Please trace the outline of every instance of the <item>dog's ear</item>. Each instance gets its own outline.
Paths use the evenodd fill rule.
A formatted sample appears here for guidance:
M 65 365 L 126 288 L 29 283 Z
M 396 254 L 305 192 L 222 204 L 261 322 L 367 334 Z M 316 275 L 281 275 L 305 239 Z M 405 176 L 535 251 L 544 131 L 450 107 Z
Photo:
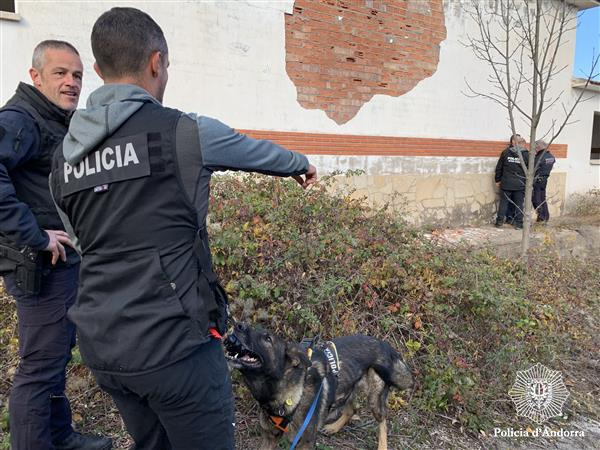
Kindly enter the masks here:
M 291 362 L 294 367 L 302 366 L 305 368 L 311 367 L 311 362 L 305 351 L 301 347 L 296 344 L 287 344 L 286 349 L 286 356 Z

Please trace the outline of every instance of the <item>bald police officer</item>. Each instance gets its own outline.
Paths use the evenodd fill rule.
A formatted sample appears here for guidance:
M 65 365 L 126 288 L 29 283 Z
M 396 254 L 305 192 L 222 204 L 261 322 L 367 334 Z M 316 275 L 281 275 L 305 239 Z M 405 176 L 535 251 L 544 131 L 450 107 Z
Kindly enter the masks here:
M 211 334 L 225 329 L 226 299 L 212 269 L 205 226 L 211 173 L 217 170 L 245 170 L 280 176 L 293 176 L 304 188 L 316 181 L 316 170 L 305 157 L 266 141 L 254 140 L 239 134 L 216 119 L 184 113 L 161 105 L 168 77 L 169 55 L 163 31 L 150 16 L 135 8 L 114 8 L 100 16 L 93 28 L 91 38 L 96 70 L 106 84 L 91 94 L 85 110 L 76 111 L 61 151 L 56 153 L 51 182 L 55 199 L 70 221 L 82 249 L 81 285 L 78 300 L 68 315 L 77 324 L 83 360 L 91 367 L 101 387 L 113 396 L 137 449 L 234 449 L 233 401 L 229 374 L 220 344 Z

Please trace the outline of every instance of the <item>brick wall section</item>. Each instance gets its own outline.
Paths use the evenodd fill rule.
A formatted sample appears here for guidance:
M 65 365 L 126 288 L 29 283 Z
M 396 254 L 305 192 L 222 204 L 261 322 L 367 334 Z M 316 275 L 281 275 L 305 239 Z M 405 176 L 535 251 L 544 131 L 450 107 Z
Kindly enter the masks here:
M 297 101 L 305 108 L 322 110 L 338 124 L 346 123 L 357 114 L 360 108 L 376 94 L 399 96 L 409 91 L 420 81 L 430 76 L 436 71 L 439 58 L 439 45 L 446 37 L 442 0 L 295 0 L 293 14 L 285 14 L 286 42 L 286 71 L 297 88 Z
M 295 150 L 308 155 L 379 156 L 427 156 L 450 157 L 498 157 L 507 145 L 507 141 L 495 141 L 448 139 L 418 138 L 375 136 L 288 132 L 245 130 L 237 130 L 256 139 L 268 139 L 291 150 Z M 567 158 L 567 144 L 552 144 L 550 149 L 556 158 Z

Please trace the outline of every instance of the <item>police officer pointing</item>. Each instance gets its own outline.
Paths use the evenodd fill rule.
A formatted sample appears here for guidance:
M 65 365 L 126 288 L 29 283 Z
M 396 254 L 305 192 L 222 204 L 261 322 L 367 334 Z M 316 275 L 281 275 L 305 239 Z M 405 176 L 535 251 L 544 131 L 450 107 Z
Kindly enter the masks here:
M 91 38 L 96 70 L 105 84 L 90 95 L 86 109 L 75 112 L 61 151 L 55 153 L 51 183 L 55 201 L 68 218 L 80 243 L 82 258 L 79 298 L 68 314 L 78 327 L 82 357 L 93 371 L 100 386 L 114 398 L 137 449 L 234 449 L 233 400 L 228 370 L 219 341 L 211 337 L 211 330 L 224 331 L 225 297 L 212 270 L 205 227 L 211 174 L 217 170 L 245 170 L 280 176 L 293 176 L 304 188 L 316 181 L 316 170 L 304 156 L 268 142 L 249 139 L 216 120 L 167 108 L 161 104 L 168 77 L 169 53 L 162 30 L 148 14 L 133 8 L 114 8 L 102 14 L 93 27 Z

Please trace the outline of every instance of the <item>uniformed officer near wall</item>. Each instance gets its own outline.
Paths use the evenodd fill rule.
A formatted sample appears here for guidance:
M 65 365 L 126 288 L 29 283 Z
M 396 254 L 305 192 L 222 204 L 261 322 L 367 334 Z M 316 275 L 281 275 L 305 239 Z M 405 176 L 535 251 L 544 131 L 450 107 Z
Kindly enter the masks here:
M 77 106 L 82 83 L 83 67 L 77 50 L 66 41 L 42 41 L 34 50 L 32 67 L 29 72 L 34 86 L 20 82 L 15 94 L 0 111 L 0 266 L 6 289 L 16 300 L 18 323 L 20 361 L 13 382 L 9 403 L 11 446 L 12 450 L 110 449 L 112 444 L 109 439 L 83 435 L 73 432 L 69 402 L 65 395 L 65 371 L 75 340 L 75 326 L 66 318 L 66 311 L 75 301 L 78 279 L 79 257 L 73 249 L 52 201 L 48 184 L 53 152 L 66 133 L 72 112 Z
M 528 158 L 528 152 L 524 147 L 525 141 L 519 134 L 511 136 L 510 146 L 504 150 L 500 156 L 495 169 L 495 182 L 500 188 L 500 198 L 495 226 L 502 227 L 507 217 L 512 217 L 512 224 L 517 229 L 523 228 L 523 208 L 526 176 L 521 161 L 527 164 Z
M 535 146 L 536 150 L 535 161 L 535 176 L 533 185 L 532 202 L 537 214 L 537 222 L 544 223 L 548 221 L 550 216 L 546 198 L 546 189 L 548 180 L 555 161 L 555 157 L 548 149 L 548 144 L 542 140 L 537 140 Z
M 225 316 L 223 295 L 211 267 L 205 225 L 209 202 L 209 181 L 214 170 L 244 170 L 279 176 L 293 176 L 304 188 L 316 181 L 316 170 L 304 156 L 268 142 L 247 138 L 217 120 L 161 106 L 168 77 L 169 55 L 163 31 L 150 16 L 134 8 L 112 8 L 95 22 L 91 37 L 96 70 L 106 84 L 90 94 L 86 108 L 75 113 L 61 151 L 55 154 L 51 183 L 56 202 L 69 219 L 82 251 L 81 283 L 78 298 L 68 315 L 77 324 L 82 358 L 93 371 L 100 386 L 112 396 L 138 449 L 234 449 L 233 400 L 229 375 L 220 342 L 209 334 L 210 327 L 223 332 Z

